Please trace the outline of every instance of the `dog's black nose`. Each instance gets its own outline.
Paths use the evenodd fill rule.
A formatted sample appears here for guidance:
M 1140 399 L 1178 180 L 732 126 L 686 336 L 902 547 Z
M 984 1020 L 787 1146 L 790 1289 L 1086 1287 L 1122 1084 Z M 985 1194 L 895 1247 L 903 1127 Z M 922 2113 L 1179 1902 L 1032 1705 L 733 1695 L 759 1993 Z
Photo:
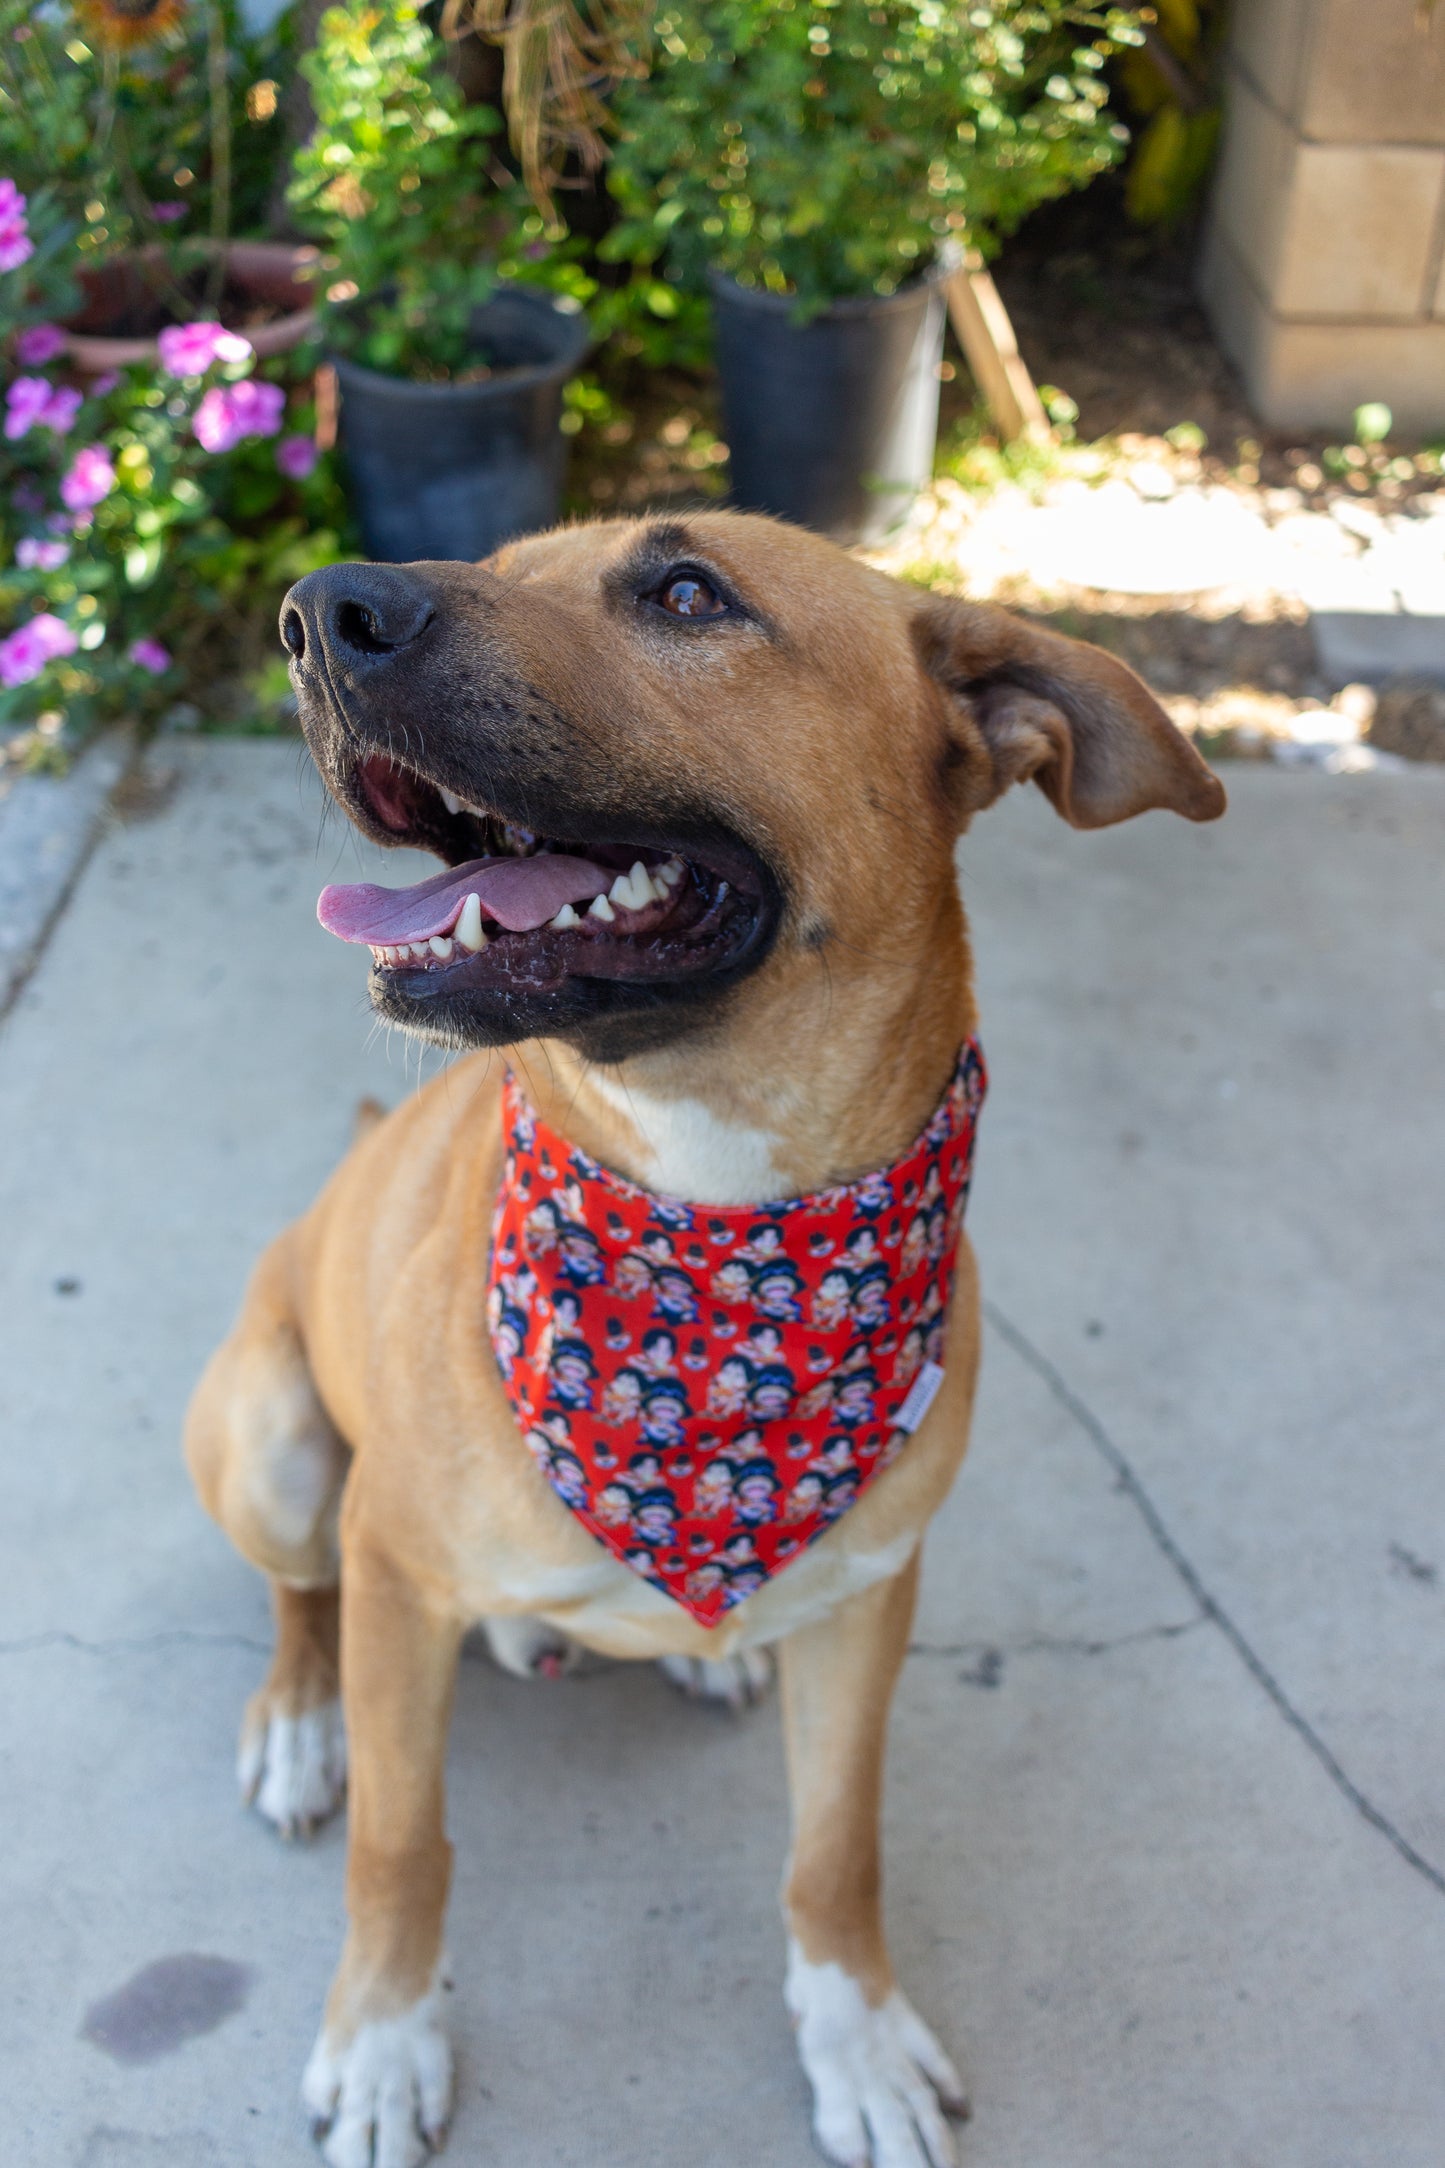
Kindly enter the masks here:
M 319 647 L 330 662 L 349 671 L 391 657 L 410 646 L 425 630 L 435 615 L 433 602 L 423 583 L 406 569 L 378 564 L 341 563 L 308 575 L 289 590 L 280 611 L 280 636 L 291 657 L 299 662 L 311 647 Z

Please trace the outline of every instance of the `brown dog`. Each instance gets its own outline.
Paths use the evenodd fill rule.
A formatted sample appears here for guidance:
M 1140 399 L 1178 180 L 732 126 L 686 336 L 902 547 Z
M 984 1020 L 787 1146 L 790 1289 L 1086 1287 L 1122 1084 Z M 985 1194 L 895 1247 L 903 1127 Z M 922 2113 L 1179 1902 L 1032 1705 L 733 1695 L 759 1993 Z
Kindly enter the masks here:
M 340 566 L 300 582 L 281 615 L 308 740 L 328 788 L 377 842 L 424 846 L 450 865 L 565 846 L 611 868 L 674 869 L 618 913 L 563 905 L 548 924 L 479 931 L 475 913 L 424 944 L 373 939 L 372 1002 L 385 1018 L 454 1049 L 511 1045 L 542 1120 L 649 1192 L 726 1207 L 810 1193 L 897 1161 L 936 1108 L 975 1013 L 953 847 L 973 814 L 1030 777 L 1075 826 L 1098 827 L 1158 806 L 1204 821 L 1224 810 L 1224 790 L 1130 671 L 1101 651 L 1030 627 L 997 609 L 926 597 L 863 567 L 826 542 L 764 519 L 708 512 L 677 521 L 583 525 L 513 545 L 483 565 Z M 456 1659 L 468 1625 L 485 1620 L 500 1660 L 526 1670 L 570 1639 L 614 1657 L 658 1658 L 695 1691 L 750 1694 L 779 1646 L 795 1834 L 784 1895 L 790 1954 L 786 1991 L 826 2156 L 876 2168 L 940 2168 L 955 2157 L 943 2112 L 963 2105 L 954 2067 L 895 1984 L 880 1920 L 879 1803 L 887 1710 L 910 1630 L 921 1539 L 964 1454 L 978 1352 L 977 1277 L 965 1239 L 954 1280 L 942 1391 L 898 1456 L 824 1537 L 709 1628 L 606 1551 L 552 1493 L 524 1445 L 483 1324 L 491 1221 L 502 1171 L 501 1063 L 478 1055 L 364 1134 L 312 1209 L 262 1257 L 235 1330 L 210 1363 L 188 1418 L 187 1456 L 206 1506 L 272 1584 L 278 1627 L 274 1664 L 242 1727 L 241 1782 L 283 1830 L 311 1826 L 339 1805 L 350 1755 L 349 1935 L 304 2086 L 336 2168 L 408 2168 L 444 2130 L 452 2082 L 436 1987 L 449 1874 L 442 1773 Z

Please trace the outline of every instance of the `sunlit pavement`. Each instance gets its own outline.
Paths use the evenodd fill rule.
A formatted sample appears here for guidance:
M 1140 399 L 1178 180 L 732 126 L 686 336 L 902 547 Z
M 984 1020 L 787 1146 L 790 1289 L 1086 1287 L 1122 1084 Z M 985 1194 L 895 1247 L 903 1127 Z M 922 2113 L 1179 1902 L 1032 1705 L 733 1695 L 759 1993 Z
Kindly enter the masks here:
M 900 1976 L 966 2069 L 976 2106 L 962 2149 L 971 2168 L 1440 2168 L 1445 2111 L 1445 1454 L 1441 1450 L 1445 1181 L 1445 771 L 1339 776 L 1235 767 L 1229 819 L 1199 832 L 1160 815 L 1092 838 L 1069 833 L 1035 797 L 987 815 L 963 851 L 993 1079 L 971 1215 L 992 1316 L 973 1454 L 928 1543 L 925 1596 L 896 1711 L 888 1811 L 889 1909 Z M 359 856 L 333 826 L 317 855 L 317 799 L 290 747 L 216 742 L 189 747 L 170 803 L 103 841 L 0 1038 L 0 1375 L 4 1993 L 0 1995 L 0 2160 L 19 2168 L 277 2168 L 309 2158 L 296 2085 L 341 1934 L 342 1830 L 288 1849 L 238 1804 L 231 1779 L 235 1725 L 268 1646 L 264 1591 L 193 1504 L 177 1451 L 182 1405 L 262 1242 L 308 1199 L 342 1148 L 358 1093 L 410 1089 L 406 1052 L 372 1037 L 358 960 L 314 926 L 316 887 Z M 525 1687 L 470 1659 L 463 1667 L 450 1786 L 457 1869 L 450 1928 L 462 2094 L 448 2159 L 522 2168 L 689 2168 L 726 2160 L 799 2168 L 815 2158 L 782 2002 L 775 1895 L 786 1830 L 776 1707 L 735 1720 L 680 1703 L 650 1668 Z M 86 2019 L 145 1965 L 187 1953 L 224 1963 L 175 1969 L 149 2034 Z

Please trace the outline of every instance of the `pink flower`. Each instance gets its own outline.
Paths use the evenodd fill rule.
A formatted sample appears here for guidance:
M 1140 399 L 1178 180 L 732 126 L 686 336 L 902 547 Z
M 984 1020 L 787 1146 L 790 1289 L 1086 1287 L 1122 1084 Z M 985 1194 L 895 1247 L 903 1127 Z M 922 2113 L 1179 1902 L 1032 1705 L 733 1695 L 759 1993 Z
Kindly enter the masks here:
M 229 451 L 246 438 L 275 435 L 280 429 L 286 398 L 280 386 L 250 378 L 230 386 L 213 386 L 203 397 L 192 421 L 193 433 L 206 451 L 213 453 Z
M 218 322 L 197 322 L 167 327 L 160 332 L 157 342 L 162 365 L 168 373 L 179 378 L 201 377 L 215 362 L 238 363 L 250 359 L 253 350 L 249 342 L 239 335 L 227 331 Z
M 91 386 L 92 395 L 98 398 L 107 397 L 117 386 L 121 379 L 118 371 L 108 371 L 95 378 Z
M 21 330 L 16 337 L 15 345 L 17 358 L 25 367 L 43 367 L 65 349 L 67 335 L 58 326 L 48 323 L 40 323 Z
M 6 390 L 5 438 L 13 441 L 26 435 L 31 427 L 41 420 L 53 394 L 53 388 L 46 378 L 22 376 L 15 379 Z
M 168 650 L 159 642 L 150 638 L 142 638 L 133 642 L 126 652 L 129 661 L 153 675 L 163 674 L 171 665 L 172 658 Z
M 26 198 L 10 178 L 0 178 L 0 272 L 9 272 L 17 269 L 28 260 L 34 251 L 26 220 Z
M 116 476 L 114 467 L 104 447 L 92 445 L 83 448 L 77 453 L 60 484 L 61 499 L 68 509 L 78 514 L 87 513 L 108 495 L 115 485 Z
M 16 546 L 15 561 L 19 568 L 27 570 L 34 569 L 46 572 L 56 570 L 67 561 L 70 553 L 68 545 L 59 541 L 47 541 L 31 537 L 20 538 Z
M 303 480 L 312 473 L 319 459 L 319 450 L 313 437 L 298 434 L 284 437 L 276 448 L 276 464 L 280 471 L 293 480 Z
M 78 643 L 75 635 L 61 619 L 47 611 L 34 616 L 0 644 L 0 682 L 10 689 L 36 678 L 51 660 L 74 653 Z
M 184 217 L 188 208 L 187 204 L 180 200 L 163 200 L 149 205 L 151 217 L 158 222 L 169 223 Z

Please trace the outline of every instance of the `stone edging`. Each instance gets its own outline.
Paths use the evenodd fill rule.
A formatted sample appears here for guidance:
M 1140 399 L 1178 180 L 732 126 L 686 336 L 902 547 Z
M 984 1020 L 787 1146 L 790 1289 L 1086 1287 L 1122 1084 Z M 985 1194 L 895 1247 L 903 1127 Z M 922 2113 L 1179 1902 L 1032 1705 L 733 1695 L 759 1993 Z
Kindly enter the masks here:
M 44 941 L 88 858 L 113 795 L 135 761 L 138 748 L 134 731 L 124 728 L 108 732 L 81 755 L 65 775 L 22 775 L 0 799 L 0 1019 L 8 1012 L 40 954 Z

